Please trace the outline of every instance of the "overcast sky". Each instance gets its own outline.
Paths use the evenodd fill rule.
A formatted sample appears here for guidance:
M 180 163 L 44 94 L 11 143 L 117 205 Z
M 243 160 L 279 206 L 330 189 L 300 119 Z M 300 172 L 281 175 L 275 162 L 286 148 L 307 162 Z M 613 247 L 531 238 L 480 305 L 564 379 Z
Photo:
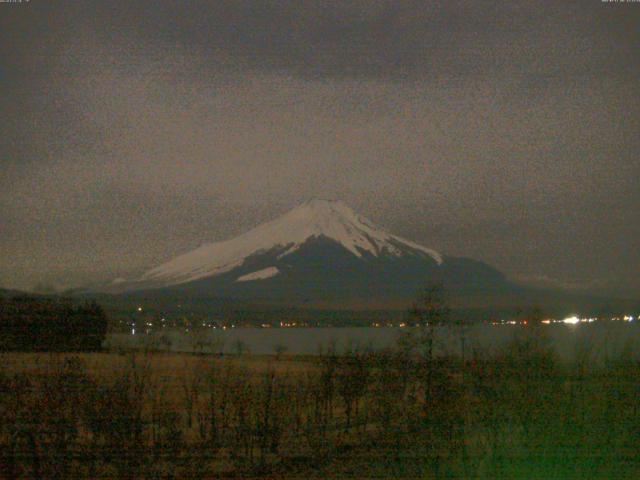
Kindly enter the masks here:
M 448 254 L 482 259 L 516 280 L 627 295 L 640 295 L 640 3 L 509 1 L 502 2 L 389 0 L 333 1 L 35 1 L 0 4 L 0 286 L 30 289 L 39 284 L 65 286 L 133 275 L 206 242 L 230 238 L 313 197 L 339 199 L 388 230 Z

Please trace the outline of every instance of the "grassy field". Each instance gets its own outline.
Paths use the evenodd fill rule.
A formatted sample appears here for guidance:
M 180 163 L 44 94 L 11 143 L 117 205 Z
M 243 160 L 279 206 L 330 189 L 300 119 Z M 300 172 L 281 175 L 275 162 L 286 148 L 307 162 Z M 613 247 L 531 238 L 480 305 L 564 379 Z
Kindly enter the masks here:
M 312 357 L 270 356 L 213 356 L 148 352 L 67 354 L 15 353 L 0 354 L 0 478 L 555 478 L 640 478 L 640 366 L 633 356 L 622 354 L 595 368 L 588 349 L 569 367 L 559 364 L 541 336 L 525 329 L 511 344 L 492 354 L 473 350 L 466 359 L 431 357 L 415 345 L 382 352 L 356 351 Z
M 177 387 L 179 379 L 197 370 L 216 368 L 246 369 L 252 376 L 259 376 L 270 370 L 280 374 L 295 374 L 308 371 L 319 362 L 313 357 L 293 356 L 287 355 L 275 356 L 227 355 L 223 357 L 210 355 L 198 355 L 186 353 L 133 352 L 121 353 L 100 352 L 90 353 L 54 353 L 12 352 L 10 353 L 0 353 L 1 370 L 37 376 L 50 373 L 66 361 L 70 359 L 78 360 L 90 375 L 98 379 L 108 379 L 132 367 L 132 361 L 145 366 L 153 378 L 163 378 L 173 383 L 172 387 Z

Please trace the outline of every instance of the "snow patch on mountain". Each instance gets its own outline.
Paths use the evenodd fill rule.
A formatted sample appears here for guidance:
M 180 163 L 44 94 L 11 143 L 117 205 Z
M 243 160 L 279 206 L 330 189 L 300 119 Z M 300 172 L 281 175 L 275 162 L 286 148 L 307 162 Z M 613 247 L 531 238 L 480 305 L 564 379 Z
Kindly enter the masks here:
M 238 277 L 236 281 L 239 282 L 251 281 L 258 280 L 262 280 L 273 277 L 280 273 L 279 268 L 271 266 L 273 267 L 268 267 L 264 269 L 260 270 Z
M 231 240 L 207 244 L 176 258 L 145 273 L 138 281 L 164 285 L 184 283 L 230 271 L 239 266 L 250 256 L 276 249 L 283 250 L 278 259 L 297 251 L 307 240 L 323 236 L 336 241 L 355 256 L 360 258 L 366 253 L 376 257 L 384 254 L 399 257 L 408 254 L 415 254 L 429 256 L 439 264 L 443 261 L 442 256 L 433 250 L 391 234 L 380 228 L 339 201 L 311 200 L 297 207 L 276 219 L 261 225 Z

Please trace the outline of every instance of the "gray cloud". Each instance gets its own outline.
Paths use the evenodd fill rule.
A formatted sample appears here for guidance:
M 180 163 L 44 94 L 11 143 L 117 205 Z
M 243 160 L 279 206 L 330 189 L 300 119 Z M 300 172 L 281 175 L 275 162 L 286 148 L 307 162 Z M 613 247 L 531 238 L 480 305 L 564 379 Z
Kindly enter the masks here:
M 0 76 L 3 138 L 0 148 L 0 284 L 25 288 L 39 282 L 75 283 L 131 274 L 206 241 L 226 238 L 278 214 L 310 196 L 338 197 L 380 224 L 446 253 L 483 259 L 519 278 L 551 277 L 562 283 L 593 285 L 623 294 L 640 292 L 636 269 L 640 265 L 638 173 L 640 106 L 638 27 L 640 11 L 635 5 L 510 2 L 488 5 L 482 2 L 310 1 L 222 1 L 210 2 L 56 2 L 0 5 Z

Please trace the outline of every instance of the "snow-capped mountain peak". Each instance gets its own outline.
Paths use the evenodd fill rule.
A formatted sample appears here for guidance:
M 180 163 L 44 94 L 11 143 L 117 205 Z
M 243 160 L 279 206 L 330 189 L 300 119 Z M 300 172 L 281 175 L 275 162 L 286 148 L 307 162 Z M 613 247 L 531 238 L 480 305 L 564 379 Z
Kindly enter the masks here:
M 325 237 L 338 243 L 356 257 L 386 255 L 399 257 L 409 253 L 430 257 L 440 265 L 443 260 L 439 253 L 415 243 L 390 234 L 356 213 L 342 202 L 314 199 L 302 204 L 274 220 L 263 224 L 235 238 L 225 241 L 206 244 L 188 253 L 182 255 L 145 273 L 139 280 L 141 282 L 168 285 L 184 283 L 224 273 L 242 265 L 247 258 L 253 255 L 277 249 L 281 251 L 278 258 L 285 257 L 296 251 L 309 240 L 314 238 Z

